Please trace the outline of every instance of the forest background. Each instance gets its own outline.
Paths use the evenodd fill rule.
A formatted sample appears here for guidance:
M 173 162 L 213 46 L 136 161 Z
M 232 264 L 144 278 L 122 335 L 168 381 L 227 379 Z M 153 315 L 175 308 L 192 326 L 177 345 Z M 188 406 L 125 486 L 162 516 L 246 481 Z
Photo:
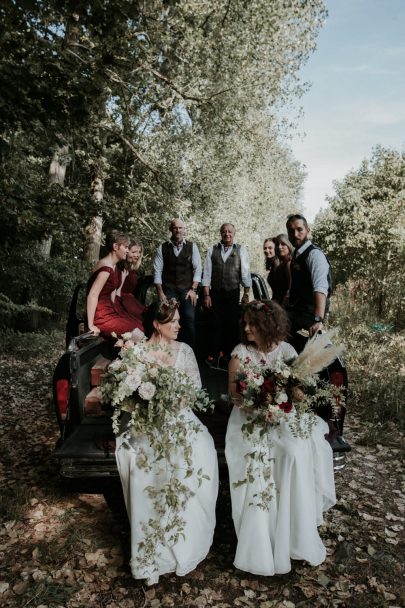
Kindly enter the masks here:
M 32 531 L 26 522 L 27 508 L 44 500 L 53 505 L 48 488 L 44 499 L 29 480 L 41 472 L 55 438 L 51 413 L 42 408 L 54 366 L 63 349 L 63 323 L 75 283 L 86 280 L 109 229 L 119 228 L 142 240 L 145 248 L 144 272 L 150 272 L 155 247 L 168 237 L 168 221 L 177 215 L 185 221 L 189 238 L 197 242 L 202 253 L 218 238 L 219 225 L 226 220 L 236 225 L 237 241 L 248 245 L 253 269 L 264 274 L 262 240 L 284 231 L 287 214 L 302 211 L 301 194 L 306 171 L 291 153 L 289 143 L 299 111 L 299 100 L 309 86 L 299 80 L 299 71 L 313 51 L 326 14 L 323 0 L 87 0 L 3 0 L 0 5 L 0 207 L 0 353 L 6 374 L 2 381 L 5 453 L 1 479 L 8 479 L 0 512 L 10 524 L 0 532 L 10 536 L 14 551 L 31 556 L 14 524 L 30 539 Z M 381 148 L 377 143 L 371 157 L 335 185 L 335 193 L 313 224 L 313 237 L 331 259 L 335 282 L 330 324 L 338 328 L 337 339 L 345 342 L 350 387 L 349 410 L 349 441 L 356 437 L 356 456 L 352 462 L 341 503 L 334 515 L 339 522 L 339 536 L 330 543 L 341 549 L 348 537 L 359 546 L 339 564 L 335 556 L 326 564 L 327 579 L 315 584 L 310 571 L 297 591 L 272 585 L 285 598 L 313 593 L 314 605 L 365 605 L 347 598 L 373 590 L 377 607 L 395 599 L 400 562 L 396 536 L 403 520 L 396 502 L 400 481 L 375 462 L 389 453 L 399 465 L 405 370 L 403 360 L 405 333 L 403 266 L 405 262 L 405 151 Z M 64 604 L 48 594 L 62 592 L 58 580 L 66 551 L 48 566 L 50 581 L 11 570 L 0 592 L 10 593 L 10 606 L 32 603 L 32 589 L 44 594 L 44 606 Z M 370 476 L 369 494 L 378 494 L 374 516 L 362 521 L 364 469 Z M 63 514 L 77 531 L 78 505 Z M 383 505 L 388 504 L 395 525 L 384 529 Z M 45 556 L 50 549 L 34 542 L 32 556 Z M 41 457 L 42 464 L 27 468 L 27 452 L 32 446 L 32 462 Z M 76 553 L 82 551 L 81 539 L 71 537 Z M 330 603 L 337 593 L 343 603 Z M 366 450 L 378 448 L 378 458 Z M 78 581 L 83 574 L 82 564 L 77 570 Z M 280 605 L 296 605 L 284 599 Z
M 1 33 L 0 172 L 2 219 L 0 230 L 0 285 L 3 327 L 17 326 L 27 306 L 64 314 L 75 283 L 84 279 L 99 256 L 106 231 L 117 227 L 143 240 L 146 255 L 144 269 L 149 272 L 156 245 L 168 237 L 168 222 L 177 215 L 185 221 L 189 237 L 199 244 L 202 254 L 218 238 L 219 225 L 226 220 L 236 224 L 237 240 L 248 245 L 254 270 L 263 272 L 262 243 L 265 238 L 285 231 L 286 214 L 301 210 L 301 193 L 306 171 L 292 155 L 288 144 L 299 109 L 299 99 L 308 86 L 299 80 L 299 71 L 314 49 L 326 12 L 323 0 L 273 2 L 271 6 L 264 0 L 173 1 L 45 2 L 31 1 L 3 2 L 0 9 L 3 26 Z M 376 313 L 403 327 L 400 311 L 404 296 L 400 270 L 404 255 L 404 152 L 377 148 L 371 158 L 339 184 L 326 212 L 315 220 L 314 236 L 331 258 L 338 284 L 356 280 L 356 290 L 376 307 Z
M 197 0 L 78 2 L 25 0 L 1 3 L 0 122 L 0 190 L 2 213 L 0 228 L 0 328 L 19 330 L 44 328 L 50 320 L 63 320 L 75 283 L 85 279 L 101 252 L 106 231 L 117 227 L 141 239 L 145 249 L 144 272 L 150 271 L 155 247 L 168 236 L 169 219 L 178 216 L 186 222 L 188 237 L 197 242 L 202 253 L 217 239 L 221 222 L 234 222 L 238 241 L 248 245 L 254 271 L 263 272 L 262 239 L 285 231 L 286 215 L 301 210 L 301 193 L 306 171 L 291 154 L 289 142 L 306 84 L 299 81 L 299 71 L 315 48 L 317 36 L 327 14 L 323 0 L 289 0 L 269 3 L 265 0 Z M 340 327 L 344 327 L 342 316 L 353 326 L 357 315 L 371 344 L 378 333 L 400 336 L 405 324 L 402 270 L 405 257 L 405 152 L 381 148 L 377 142 L 372 157 L 338 183 L 326 209 L 316 217 L 312 236 L 328 255 L 334 271 L 335 307 Z

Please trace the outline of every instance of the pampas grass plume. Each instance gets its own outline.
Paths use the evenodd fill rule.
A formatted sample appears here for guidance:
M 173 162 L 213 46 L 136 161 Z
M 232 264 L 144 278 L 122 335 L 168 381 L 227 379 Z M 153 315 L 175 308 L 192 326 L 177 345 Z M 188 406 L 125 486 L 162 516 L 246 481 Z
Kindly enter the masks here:
M 344 350 L 344 345 L 333 345 L 331 339 L 334 335 L 336 331 L 329 331 L 322 334 L 316 334 L 308 341 L 304 349 L 293 362 L 291 368 L 295 376 L 303 380 L 319 372 L 333 362 L 337 357 L 341 355 Z

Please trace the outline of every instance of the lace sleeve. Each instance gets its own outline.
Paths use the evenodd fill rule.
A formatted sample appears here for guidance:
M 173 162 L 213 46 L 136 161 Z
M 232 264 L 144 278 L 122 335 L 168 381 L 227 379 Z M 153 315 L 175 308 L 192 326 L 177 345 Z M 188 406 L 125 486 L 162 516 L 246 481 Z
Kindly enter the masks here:
M 246 346 L 242 344 L 238 344 L 233 350 L 231 354 L 231 356 L 236 357 L 242 361 L 244 361 L 247 355 L 247 351 Z
M 184 343 L 182 343 L 178 357 L 177 367 L 185 372 L 190 378 L 195 385 L 200 389 L 202 385 L 198 365 L 193 351 L 191 347 Z
M 289 360 L 293 358 L 297 357 L 297 353 L 295 349 L 294 349 L 292 345 L 286 342 L 282 342 L 282 355 L 284 360 Z

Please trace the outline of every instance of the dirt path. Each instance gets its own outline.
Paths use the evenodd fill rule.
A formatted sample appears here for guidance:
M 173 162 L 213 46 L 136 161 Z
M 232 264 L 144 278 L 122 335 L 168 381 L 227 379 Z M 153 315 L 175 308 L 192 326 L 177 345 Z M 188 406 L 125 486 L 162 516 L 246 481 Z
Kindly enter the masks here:
M 123 520 L 117 520 L 101 495 L 68 493 L 59 480 L 51 452 L 58 435 L 50 404 L 50 380 L 57 355 L 56 351 L 52 358 L 40 356 L 29 362 L 15 358 L 1 358 L 2 377 L 0 386 L 1 492 L 0 567 L 0 604 L 5 607 L 28 607 L 148 608 L 188 606 L 226 608 L 233 606 L 262 608 L 311 606 L 350 607 L 404 606 L 405 598 L 402 575 L 405 505 L 399 437 L 392 437 L 392 445 L 369 448 L 359 444 L 360 425 L 351 411 L 346 436 L 354 448 L 344 472 L 337 476 L 338 505 L 327 515 L 321 534 L 328 549 L 327 561 L 316 569 L 298 561 L 288 575 L 272 577 L 257 577 L 235 570 L 232 565 L 235 540 L 230 514 L 229 493 L 223 482 L 219 499 L 217 532 L 211 554 L 196 570 L 183 578 L 167 574 L 155 588 L 149 589 L 131 578 L 127 565 L 128 553 L 128 532 Z

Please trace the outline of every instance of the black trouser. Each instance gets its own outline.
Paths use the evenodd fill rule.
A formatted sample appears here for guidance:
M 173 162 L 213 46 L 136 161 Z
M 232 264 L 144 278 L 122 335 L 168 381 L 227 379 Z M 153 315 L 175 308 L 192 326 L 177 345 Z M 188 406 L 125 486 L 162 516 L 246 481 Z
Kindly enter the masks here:
M 221 352 L 229 356 L 233 349 L 240 341 L 239 322 L 239 318 L 240 310 L 239 305 L 240 289 L 239 288 L 230 291 L 220 290 L 211 290 L 211 296 L 213 320 L 213 328 L 212 355 L 216 356 Z
M 308 330 L 314 323 L 314 312 L 307 309 L 297 308 L 287 308 L 287 312 L 291 326 L 290 331 L 289 342 L 299 354 L 304 348 L 308 338 L 296 333 L 299 329 L 304 329 Z
M 178 337 L 179 341 L 182 341 L 186 343 L 194 349 L 195 347 L 195 315 L 196 307 L 191 302 L 189 298 L 186 298 L 189 289 L 173 289 L 166 286 L 163 286 L 164 293 L 167 298 L 175 298 L 179 303 L 180 329 Z

